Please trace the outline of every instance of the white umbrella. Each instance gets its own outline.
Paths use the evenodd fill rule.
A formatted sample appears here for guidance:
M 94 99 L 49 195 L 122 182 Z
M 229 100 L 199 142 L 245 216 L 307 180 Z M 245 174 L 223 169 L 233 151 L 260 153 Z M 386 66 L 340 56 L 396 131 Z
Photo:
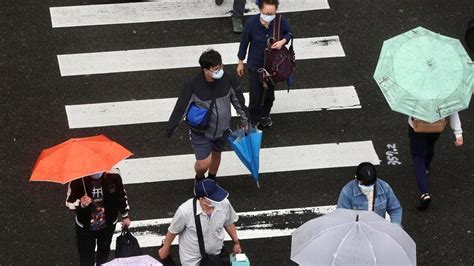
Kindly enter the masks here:
M 293 232 L 292 237 L 291 260 L 301 265 L 381 265 L 385 264 L 396 265 L 416 265 L 416 244 L 406 232 L 399 226 L 387 221 L 373 212 L 342 209 L 337 209 L 333 212 L 309 221 Z

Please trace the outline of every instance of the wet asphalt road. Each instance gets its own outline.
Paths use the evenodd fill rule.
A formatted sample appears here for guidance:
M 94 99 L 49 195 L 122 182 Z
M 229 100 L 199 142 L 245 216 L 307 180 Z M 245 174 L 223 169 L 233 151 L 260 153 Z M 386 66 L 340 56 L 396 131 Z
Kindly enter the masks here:
M 48 9 L 53 6 L 108 3 L 104 1 L 16 1 L 8 0 L 3 5 L 0 18 L 3 25 L 0 51 L 2 76 L 0 107 L 1 121 L 1 191 L 0 211 L 2 218 L 0 264 L 45 265 L 76 264 L 78 260 L 73 229 L 74 217 L 64 206 L 66 187 L 56 184 L 27 182 L 34 163 L 41 150 L 72 137 L 105 134 L 130 149 L 137 158 L 192 153 L 184 126 L 169 140 L 164 137 L 165 123 L 157 123 L 69 130 L 64 106 L 71 104 L 177 97 L 183 81 L 195 72 L 196 68 L 68 77 L 60 77 L 56 54 L 179 46 L 221 42 L 238 42 L 239 36 L 231 33 L 230 18 L 56 29 L 52 28 Z M 273 115 L 274 127 L 265 131 L 264 147 L 270 147 L 367 140 L 372 140 L 381 162 L 379 173 L 394 189 L 404 208 L 403 227 L 417 243 L 417 258 L 420 265 L 446 264 L 455 265 L 473 265 L 474 261 L 473 159 L 474 114 L 472 109 L 461 112 L 465 143 L 461 148 L 454 147 L 452 134 L 447 130 L 439 140 L 431 174 L 432 205 L 428 211 L 421 213 L 415 209 L 418 197 L 409 156 L 406 117 L 391 111 L 372 78 L 382 43 L 386 39 L 418 26 L 422 26 L 451 37 L 462 38 L 468 21 L 474 18 L 474 3 L 470 0 L 445 1 L 441 0 L 400 1 L 378 0 L 331 0 L 331 10 L 291 13 L 287 15 L 297 38 L 338 35 L 347 57 L 299 61 L 295 87 L 302 88 L 355 85 L 363 109 L 283 114 Z M 258 190 L 247 176 L 224 178 L 219 183 L 231 192 L 230 200 L 237 211 L 292 208 L 335 204 L 341 187 L 354 175 L 354 168 L 297 171 L 262 175 L 262 189 Z M 127 185 L 132 211 L 132 220 L 138 220 L 171 217 L 177 207 L 192 194 L 191 180 Z M 254 265 L 293 265 L 289 260 L 291 237 L 245 240 L 241 244 Z M 397 144 L 401 165 L 387 165 L 387 144 Z M 156 248 L 146 248 L 143 252 L 156 256 Z M 245 89 L 248 81 L 245 77 L 242 81 Z M 226 71 L 232 71 L 235 66 L 227 66 Z

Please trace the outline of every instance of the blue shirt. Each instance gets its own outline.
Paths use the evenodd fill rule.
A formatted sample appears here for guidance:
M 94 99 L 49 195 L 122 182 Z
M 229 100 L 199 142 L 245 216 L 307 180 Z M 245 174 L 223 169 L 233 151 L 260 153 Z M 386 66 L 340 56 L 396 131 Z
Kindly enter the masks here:
M 402 214 L 402 208 L 399 201 L 390 186 L 384 181 L 378 178 L 376 182 L 375 193 L 376 193 L 374 211 L 375 213 L 384 218 L 386 211 L 389 215 L 392 223 L 401 224 Z M 337 208 L 360 210 L 368 210 L 368 201 L 366 196 L 361 191 L 358 185 L 358 182 L 355 178 L 344 186 L 340 193 L 338 201 Z
M 248 55 L 247 64 L 249 70 L 254 71 L 263 67 L 264 61 L 264 52 L 267 45 L 267 39 L 273 36 L 273 30 L 275 19 L 270 23 L 269 28 L 265 28 L 260 21 L 260 14 L 256 14 L 248 18 L 241 40 L 238 54 L 238 58 L 241 60 L 245 59 L 249 45 L 250 44 Z M 288 41 L 289 41 L 292 36 L 291 28 L 286 19 L 282 16 L 280 27 L 280 36 Z

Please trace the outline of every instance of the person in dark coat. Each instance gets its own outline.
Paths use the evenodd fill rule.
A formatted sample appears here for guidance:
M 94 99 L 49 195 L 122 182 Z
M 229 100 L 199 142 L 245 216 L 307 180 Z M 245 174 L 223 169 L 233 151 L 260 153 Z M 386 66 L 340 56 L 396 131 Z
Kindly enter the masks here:
M 99 265 L 107 262 L 110 251 L 110 246 L 113 234 L 114 233 L 119 214 L 122 221 L 122 227 L 127 229 L 130 225 L 129 210 L 127 195 L 123 185 L 121 177 L 117 169 L 107 172 L 101 172 L 69 182 L 66 202 L 66 206 L 75 211 L 76 215 L 75 222 L 76 239 L 80 260 L 80 265 Z M 97 246 L 97 255 L 94 253 Z

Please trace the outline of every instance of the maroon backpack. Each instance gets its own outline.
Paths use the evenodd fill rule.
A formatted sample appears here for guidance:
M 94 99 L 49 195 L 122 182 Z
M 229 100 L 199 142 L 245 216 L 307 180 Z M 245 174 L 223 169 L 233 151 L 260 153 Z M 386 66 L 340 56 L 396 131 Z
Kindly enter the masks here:
M 274 86 L 280 82 L 284 82 L 291 78 L 295 70 L 295 54 L 293 48 L 293 40 L 292 36 L 290 40 L 290 45 L 289 50 L 285 45 L 279 50 L 275 49 L 271 49 L 272 44 L 277 41 L 281 38 L 280 26 L 282 17 L 281 15 L 277 15 L 275 19 L 273 31 L 273 37 L 267 39 L 267 47 L 264 54 L 264 67 L 258 70 L 261 74 L 261 80 L 264 86 L 264 87 L 268 87 L 268 83 L 270 83 Z

